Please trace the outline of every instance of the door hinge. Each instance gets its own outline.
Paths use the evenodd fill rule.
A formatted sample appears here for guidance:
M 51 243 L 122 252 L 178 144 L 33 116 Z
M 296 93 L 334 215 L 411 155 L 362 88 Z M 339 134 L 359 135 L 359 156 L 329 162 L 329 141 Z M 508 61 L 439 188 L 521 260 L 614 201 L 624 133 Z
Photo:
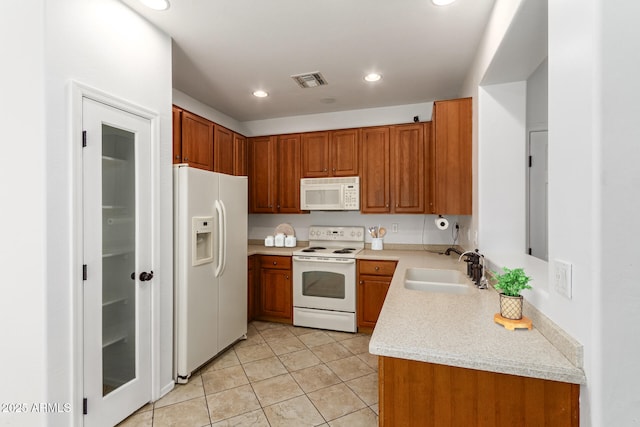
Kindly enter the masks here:
M 88 131 L 84 130 L 82 132 L 82 147 L 86 147 L 87 145 L 87 132 Z
M 532 156 L 529 156 L 529 167 L 532 167 Z
M 85 264 L 83 264 L 83 280 L 86 281 L 87 279 L 87 265 Z
M 83 415 L 86 415 L 88 412 L 87 407 L 88 409 L 88 402 L 87 398 L 83 398 Z

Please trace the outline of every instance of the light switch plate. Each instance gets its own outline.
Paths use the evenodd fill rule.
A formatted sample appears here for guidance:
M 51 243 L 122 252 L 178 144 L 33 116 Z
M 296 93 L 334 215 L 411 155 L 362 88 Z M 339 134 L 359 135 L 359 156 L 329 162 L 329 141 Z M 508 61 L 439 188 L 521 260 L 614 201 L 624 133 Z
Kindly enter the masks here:
M 569 299 L 573 298 L 572 297 L 572 264 L 568 262 L 556 259 L 554 262 L 554 288 L 559 294 L 563 295 Z

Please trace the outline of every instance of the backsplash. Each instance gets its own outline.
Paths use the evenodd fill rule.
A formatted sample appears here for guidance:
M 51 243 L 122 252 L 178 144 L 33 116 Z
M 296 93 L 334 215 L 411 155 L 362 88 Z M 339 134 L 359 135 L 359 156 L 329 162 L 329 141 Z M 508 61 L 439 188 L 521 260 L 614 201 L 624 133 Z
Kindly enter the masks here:
M 322 212 L 316 211 L 308 214 L 250 214 L 248 236 L 250 240 L 262 240 L 268 235 L 272 235 L 276 226 L 282 223 L 289 223 L 294 227 L 297 240 L 307 242 L 309 227 L 313 225 L 356 226 L 361 226 L 365 227 L 379 225 L 387 229 L 387 233 L 384 239 L 384 243 L 421 244 L 442 244 L 449 245 L 454 243 L 455 223 L 468 223 L 466 216 L 445 216 L 451 225 L 448 230 L 440 230 L 436 228 L 435 223 L 436 215 L 391 215 L 387 214 L 375 215 L 369 214 L 365 215 L 358 212 Z M 365 243 L 371 243 L 371 236 L 365 233 Z M 398 232 L 393 232 L 393 223 L 398 224 Z M 459 228 L 460 237 L 463 238 L 463 228 Z M 456 243 L 460 244 L 460 238 Z

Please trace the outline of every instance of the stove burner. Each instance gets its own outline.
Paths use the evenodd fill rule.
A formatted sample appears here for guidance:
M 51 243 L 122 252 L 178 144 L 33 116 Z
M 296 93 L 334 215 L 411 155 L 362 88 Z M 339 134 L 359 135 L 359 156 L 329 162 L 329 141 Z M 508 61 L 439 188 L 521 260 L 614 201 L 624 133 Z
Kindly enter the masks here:
M 302 252 L 315 252 L 317 250 L 323 250 L 327 248 L 323 247 L 315 246 L 317 247 L 310 247 L 302 250 Z
M 333 251 L 333 253 L 340 254 L 347 254 L 351 253 L 356 249 L 350 248 L 342 248 L 344 249 L 340 249 Z

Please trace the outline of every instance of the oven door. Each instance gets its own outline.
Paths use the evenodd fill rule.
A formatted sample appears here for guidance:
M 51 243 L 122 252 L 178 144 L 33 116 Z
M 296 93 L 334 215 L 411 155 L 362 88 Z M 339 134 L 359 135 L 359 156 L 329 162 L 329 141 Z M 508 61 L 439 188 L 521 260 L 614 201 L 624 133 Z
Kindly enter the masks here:
M 354 313 L 356 304 L 355 277 L 355 259 L 300 256 L 293 256 L 293 302 L 295 307 L 312 308 L 349 312 Z

